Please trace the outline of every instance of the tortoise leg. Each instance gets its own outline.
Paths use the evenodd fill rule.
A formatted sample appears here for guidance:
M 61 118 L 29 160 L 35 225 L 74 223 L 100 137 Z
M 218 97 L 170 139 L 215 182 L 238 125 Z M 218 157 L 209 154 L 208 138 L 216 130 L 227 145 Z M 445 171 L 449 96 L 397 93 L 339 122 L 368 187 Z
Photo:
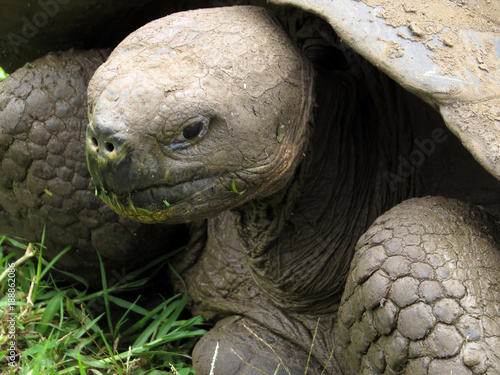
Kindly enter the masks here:
M 347 374 L 500 374 L 500 252 L 499 229 L 494 219 L 477 207 L 454 200 L 438 197 L 429 197 L 405 201 L 380 217 L 359 240 L 339 312 L 338 327 L 338 357 Z
M 309 361 L 308 375 L 321 374 L 322 367 L 304 351 L 284 338 L 275 334 L 252 320 L 244 317 L 234 316 L 222 320 L 198 342 L 193 352 L 193 362 L 196 375 L 210 374 L 217 343 L 218 347 L 213 373 L 219 375 L 232 375 L 236 374 L 255 375 L 264 373 L 270 375 L 274 374 L 281 375 L 303 375 Z

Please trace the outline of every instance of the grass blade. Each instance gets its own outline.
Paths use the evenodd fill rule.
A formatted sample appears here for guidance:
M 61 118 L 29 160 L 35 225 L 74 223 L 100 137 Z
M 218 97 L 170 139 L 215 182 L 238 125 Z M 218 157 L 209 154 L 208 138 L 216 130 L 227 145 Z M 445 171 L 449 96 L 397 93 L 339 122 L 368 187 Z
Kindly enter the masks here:
M 131 304 L 127 301 L 111 296 L 109 296 L 109 299 L 115 303 L 117 302 L 114 300 L 118 300 L 125 305 L 129 305 L 129 306 L 116 325 L 116 330 L 119 331 L 121 327 L 127 320 L 126 318 L 131 311 L 133 311 L 133 310 L 136 305 L 136 304 L 140 298 L 140 296 L 138 296 L 136 300 Z
M 172 297 L 166 301 L 165 301 L 156 307 L 150 312 L 145 315 L 142 319 L 137 322 L 123 333 L 123 336 L 127 336 L 141 329 L 147 324 L 148 320 L 152 319 L 158 319 L 157 313 L 162 310 L 163 310 L 165 306 L 171 303 L 174 299 L 178 298 L 178 294 L 177 296 Z
M 167 320 L 164 325 L 162 325 L 158 333 L 158 337 L 161 337 L 166 335 L 170 330 L 172 326 L 177 320 L 180 314 L 184 309 L 187 302 L 187 293 L 185 293 L 181 300 L 180 300 L 175 304 L 175 308 L 173 312 L 169 317 Z
M 78 350 L 78 363 L 80 375 L 86 375 L 84 371 L 83 366 L 81 360 L 80 350 L 79 352 Z
M 45 266 L 45 267 L 41 274 L 40 279 L 42 279 L 48 271 L 49 272 L 52 268 L 53 270 L 53 265 L 64 255 L 71 249 L 70 245 L 56 255 L 50 262 L 46 262 L 45 260 L 41 258 L 42 250 L 40 250 L 39 266 L 41 267 L 42 262 Z M 72 274 L 66 273 L 70 275 Z
M 11 245 L 24 251 L 26 249 L 26 245 L 22 243 L 11 238 L 5 236 L 1 236 L 0 239 L 0 246 L 4 241 L 10 243 Z
M 179 302 L 175 301 L 167 306 L 163 312 L 155 319 L 153 321 L 139 336 L 136 340 L 133 345 L 135 347 L 139 347 L 143 345 L 150 337 L 153 338 L 154 334 L 158 327 L 162 322 L 164 320 L 175 310 Z
M 36 331 L 43 335 L 46 331 L 58 312 L 61 311 L 62 299 L 62 295 L 58 294 L 50 300 L 45 308 L 40 321 L 37 326 L 35 330 Z
M 109 299 L 108 294 L 109 294 L 104 263 L 103 264 L 102 258 L 99 252 L 97 252 L 98 257 L 100 266 L 101 277 L 102 285 L 103 291 L 102 289 L 103 294 L 102 295 L 104 299 L 106 314 L 108 322 L 108 326 L 113 340 L 116 338 L 115 333 L 116 333 L 113 326 L 111 318 L 111 313 L 109 303 Z

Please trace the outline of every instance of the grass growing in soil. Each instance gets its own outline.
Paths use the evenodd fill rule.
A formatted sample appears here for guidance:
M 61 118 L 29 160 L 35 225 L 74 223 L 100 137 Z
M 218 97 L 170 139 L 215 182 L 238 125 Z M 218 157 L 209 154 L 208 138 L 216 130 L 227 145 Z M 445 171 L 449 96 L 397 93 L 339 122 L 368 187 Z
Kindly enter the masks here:
M 0 236 L 0 349 L 0 374 L 101 374 L 154 375 L 176 373 L 182 375 L 194 374 L 189 354 L 196 341 L 207 332 L 201 327 L 202 321 L 200 317 L 183 319 L 181 314 L 187 302 L 187 294 L 181 294 L 170 297 L 149 310 L 141 306 L 141 296 L 130 302 L 117 294 L 143 289 L 174 253 L 170 253 L 127 275 L 113 285 L 108 285 L 101 261 L 102 290 L 90 292 L 88 283 L 78 276 L 67 273 L 64 279 L 58 279 L 59 272 L 54 272 L 58 258 L 67 252 L 68 247 L 49 263 L 42 258 L 43 243 L 25 245 L 13 239 Z M 13 284 L 15 289 L 15 303 L 7 297 Z M 13 367 L 8 364 L 13 345 L 15 349 L 15 357 L 10 358 Z M 18 251 L 7 254 L 6 245 Z M 104 312 L 97 314 L 92 312 L 100 310 Z M 15 272 L 11 272 L 15 261 Z

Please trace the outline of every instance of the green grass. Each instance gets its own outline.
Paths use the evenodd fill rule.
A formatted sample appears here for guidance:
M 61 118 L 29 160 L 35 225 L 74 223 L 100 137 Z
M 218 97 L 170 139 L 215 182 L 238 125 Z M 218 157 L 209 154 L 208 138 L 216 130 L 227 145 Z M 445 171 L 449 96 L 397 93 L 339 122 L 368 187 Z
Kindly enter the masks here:
M 6 78 L 8 75 L 0 66 L 0 81 Z
M 169 374 L 175 369 L 179 375 L 194 375 L 189 354 L 194 344 L 206 331 L 202 327 L 202 319 L 198 317 L 183 319 L 181 314 L 187 302 L 187 293 L 172 296 L 150 310 L 142 307 L 140 294 L 132 302 L 122 297 L 123 293 L 129 295 L 134 291 L 147 288 L 154 274 L 162 269 L 174 253 L 170 253 L 127 275 L 113 285 L 108 285 L 105 272 L 101 261 L 102 289 L 91 292 L 86 281 L 75 275 L 65 273 L 65 279 L 58 278 L 59 272 L 54 272 L 58 258 L 70 249 L 65 249 L 49 263 L 42 258 L 43 243 L 25 245 L 13 239 L 0 236 L 0 297 L 0 312 L 2 317 L 0 321 L 0 374 L 113 374 L 150 375 Z M 18 356 L 15 361 L 16 367 L 9 367 L 6 360 L 12 339 L 9 335 L 11 313 L 8 297 L 8 288 L 15 284 L 15 338 Z M 16 258 L 15 273 L 4 273 Z M 12 253 L 6 253 L 6 245 L 19 251 Z M 96 316 L 95 312 L 100 310 L 105 310 Z

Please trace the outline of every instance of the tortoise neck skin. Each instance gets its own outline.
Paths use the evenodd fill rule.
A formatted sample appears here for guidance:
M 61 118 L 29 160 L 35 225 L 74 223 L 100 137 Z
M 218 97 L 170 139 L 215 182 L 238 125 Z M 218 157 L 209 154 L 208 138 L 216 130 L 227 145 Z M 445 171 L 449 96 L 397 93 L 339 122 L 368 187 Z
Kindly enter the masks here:
M 326 71 L 317 66 L 316 87 L 316 104 L 308 151 L 292 182 L 287 188 L 268 198 L 249 202 L 233 211 L 236 216 L 236 227 L 244 247 L 254 280 L 272 301 L 281 308 L 296 312 L 335 313 L 338 307 L 357 241 L 378 216 L 387 209 L 412 196 L 429 192 L 416 189 L 420 176 L 418 172 L 408 176 L 395 187 L 389 177 L 398 172 L 394 157 L 388 157 L 391 149 L 399 149 L 401 157 L 407 158 L 413 145 L 407 142 L 408 126 L 425 120 L 432 109 L 421 102 L 412 102 L 413 98 L 395 83 L 362 60 L 346 71 Z M 373 88 L 374 81 L 378 82 L 377 89 L 394 92 L 395 100 L 382 102 Z
M 320 313 L 335 312 L 342 293 L 356 241 L 381 212 L 382 201 L 390 199 L 387 188 L 376 184 L 380 171 L 375 168 L 365 168 L 379 157 L 377 127 L 372 125 L 378 121 L 368 107 L 372 105 L 366 91 L 360 84 L 362 72 L 327 72 L 319 70 L 316 82 L 316 107 L 309 145 L 305 159 L 299 168 L 293 182 L 284 190 L 267 199 L 252 201 L 235 210 L 240 235 L 247 251 L 247 255 L 254 279 L 275 304 L 290 311 L 305 312 L 313 310 Z

